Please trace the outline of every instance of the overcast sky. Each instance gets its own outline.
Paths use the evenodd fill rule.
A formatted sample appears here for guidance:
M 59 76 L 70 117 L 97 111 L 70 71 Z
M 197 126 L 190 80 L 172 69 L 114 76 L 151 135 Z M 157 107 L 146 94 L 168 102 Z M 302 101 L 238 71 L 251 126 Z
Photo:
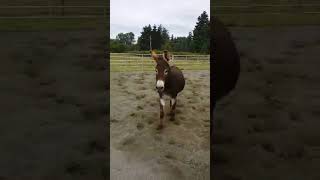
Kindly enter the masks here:
M 115 38 L 118 33 L 134 32 L 136 40 L 143 28 L 143 27 L 149 24 L 153 25 L 155 24 L 157 25 L 162 24 L 165 28 L 169 30 L 170 37 L 173 33 L 174 36 L 187 36 L 189 32 L 193 30 L 198 18 L 203 11 L 206 11 L 209 16 L 210 12 L 210 0 L 111 0 L 110 5 L 110 38 Z

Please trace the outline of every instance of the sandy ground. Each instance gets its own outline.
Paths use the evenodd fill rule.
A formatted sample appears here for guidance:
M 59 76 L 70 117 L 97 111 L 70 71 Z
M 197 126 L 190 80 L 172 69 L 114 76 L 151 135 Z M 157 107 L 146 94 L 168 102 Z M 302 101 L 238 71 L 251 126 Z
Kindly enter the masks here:
M 0 167 L 0 179 L 104 179 L 106 159 L 106 139 L 108 135 L 105 119 L 106 84 L 101 83 L 106 76 L 101 66 L 104 62 L 100 47 L 104 45 L 101 33 L 86 31 L 72 32 L 1 32 L 0 52 L 1 56 L 0 77 L 1 86 Z M 214 176 L 218 179 L 249 179 L 313 180 L 320 179 L 318 171 L 320 160 L 319 122 L 320 116 L 320 74 L 319 69 L 320 27 L 265 28 L 242 28 L 232 29 L 242 60 L 242 71 L 236 90 L 217 105 L 216 111 L 214 148 L 215 152 Z M 149 178 L 160 177 L 171 179 L 209 179 L 209 89 L 208 72 L 186 72 L 187 81 L 186 88 L 178 98 L 177 122 L 165 121 L 165 128 L 160 132 L 156 130 L 159 110 L 154 84 L 155 77 L 151 74 L 142 75 L 134 73 L 122 73 L 112 74 L 111 81 L 111 127 L 111 171 L 113 179 L 143 179 L 147 173 Z
M 210 157 L 210 140 L 209 136 L 210 126 L 209 116 L 210 108 L 210 95 L 209 71 L 188 71 L 184 73 L 186 80 L 186 85 L 184 90 L 179 94 L 177 99 L 176 120 L 172 123 L 166 115 L 164 122 L 164 129 L 160 130 L 156 130 L 159 120 L 159 108 L 158 95 L 155 89 L 155 72 L 150 72 L 142 74 L 142 72 L 132 73 L 112 73 L 110 77 L 111 90 L 110 94 L 111 120 L 111 127 L 110 131 L 111 141 L 110 145 L 111 151 L 111 180 L 121 179 L 144 180 L 155 179 L 180 180 L 209 179 Z M 166 106 L 165 112 L 169 112 L 169 106 Z M 169 98 L 165 103 L 169 105 Z
M 0 140 L 1 144 L 0 153 L 0 179 L 104 179 L 106 171 L 106 141 L 108 133 L 106 125 L 106 87 L 103 82 L 106 77 L 103 66 L 105 65 L 104 55 L 105 41 L 102 33 L 97 31 L 82 30 L 84 31 L 20 32 L 0 32 L 0 46 L 1 61 L 0 70 L 1 74 L 0 78 L 1 86 L 0 91 L 1 99 L 0 103 L 1 111 Z
M 308 180 L 320 179 L 319 167 L 320 159 L 320 135 L 319 131 L 320 123 L 320 63 L 319 59 L 320 45 L 320 26 L 315 26 L 305 27 L 257 28 L 233 28 L 231 31 L 241 55 L 241 74 L 236 90 L 218 104 L 215 112 L 214 137 L 214 159 L 213 172 L 215 179 L 236 180 L 271 180 L 282 180 L 286 179 L 295 180 L 303 179 Z

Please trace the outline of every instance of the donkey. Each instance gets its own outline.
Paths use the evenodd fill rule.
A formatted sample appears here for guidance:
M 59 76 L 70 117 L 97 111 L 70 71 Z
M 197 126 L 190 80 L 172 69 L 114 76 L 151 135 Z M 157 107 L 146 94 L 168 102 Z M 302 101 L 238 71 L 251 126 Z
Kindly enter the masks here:
M 210 99 L 211 97 L 211 104 L 212 108 L 210 113 L 210 117 L 214 120 L 214 110 L 216 103 L 228 95 L 232 91 L 234 90 L 237 84 L 240 74 L 240 57 L 236 45 L 233 40 L 231 34 L 225 26 L 221 21 L 215 17 L 210 17 L 210 46 L 211 50 L 210 57 L 210 66 L 211 71 L 210 76 L 211 86 L 212 84 Z M 215 139 L 217 138 L 217 134 L 214 134 L 216 126 L 214 126 L 214 121 L 211 121 L 210 129 L 211 133 L 211 143 L 213 144 L 210 157 L 211 162 L 215 162 L 215 149 Z M 219 174 L 221 177 L 221 172 L 211 166 L 210 168 L 213 173 L 219 177 Z
M 175 110 L 177 101 L 177 97 L 178 93 L 182 91 L 184 89 L 185 83 L 185 79 L 182 72 L 178 67 L 174 66 L 170 66 L 169 63 L 170 59 L 168 51 L 163 51 L 165 52 L 161 55 L 157 55 L 154 51 L 151 51 L 151 55 L 154 60 L 156 63 L 155 72 L 156 70 L 156 88 L 160 98 L 159 102 L 160 104 L 160 123 L 158 127 L 158 129 L 162 129 L 163 127 L 164 110 L 165 102 L 163 98 L 164 95 L 167 95 L 171 97 L 170 102 L 170 114 L 169 112 L 170 119 L 172 122 L 175 118 Z
M 211 102 L 212 108 L 210 113 L 210 117 L 213 118 L 213 112 L 217 102 L 224 98 L 226 96 L 233 90 L 235 89 L 240 73 L 240 57 L 235 44 L 229 31 L 220 20 L 215 17 L 211 17 L 210 26 L 210 46 L 211 50 L 210 57 L 210 61 L 213 63 L 210 63 L 211 68 L 210 78 L 212 86 L 211 91 Z

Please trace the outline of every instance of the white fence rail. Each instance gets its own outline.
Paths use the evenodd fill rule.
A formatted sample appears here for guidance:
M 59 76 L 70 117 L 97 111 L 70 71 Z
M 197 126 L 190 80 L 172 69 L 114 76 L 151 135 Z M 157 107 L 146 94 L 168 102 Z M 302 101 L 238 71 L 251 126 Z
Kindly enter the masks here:
M 28 19 L 33 18 L 101 18 L 99 17 L 108 18 L 110 6 L 97 5 L 97 6 L 90 5 L 86 6 L 68 5 L 49 5 L 33 6 L 0 6 L 0 19 L 24 18 Z M 212 14 L 236 14 L 240 13 L 247 14 L 271 14 L 292 13 L 315 14 L 320 14 L 320 3 L 300 3 L 288 4 L 263 4 L 231 5 L 215 4 L 211 4 L 211 7 L 213 10 Z M 30 14 L 31 11 L 35 13 Z M 78 13 L 73 12 L 76 10 Z M 17 13 L 20 14 L 22 15 L 17 15 Z
M 213 11 L 213 14 L 219 15 L 230 14 L 238 14 L 236 15 L 243 14 L 286 14 L 284 13 L 291 14 L 319 14 L 320 12 L 320 3 L 304 3 L 301 1 L 300 3 L 288 4 L 253 4 L 239 5 L 241 4 L 236 5 L 216 4 L 211 4 L 211 7 Z
M 314 4 L 308 3 L 310 4 L 303 3 L 299 3 L 301 4 L 256 4 L 240 5 L 211 5 L 211 7 L 216 8 L 247 8 L 268 7 L 311 7 L 320 6 L 320 3 Z
M 141 54 L 119 53 L 110 53 L 110 57 L 111 71 L 143 71 L 141 72 L 147 71 L 154 70 L 154 62 L 151 57 L 150 54 Z M 210 56 L 208 55 L 172 55 L 172 59 L 169 64 L 175 65 L 182 69 L 189 70 L 208 70 L 210 65 Z
M 210 56 L 211 55 L 171 55 L 173 60 L 177 59 L 178 60 L 195 60 L 193 59 L 202 60 L 209 60 Z M 149 54 L 140 54 L 124 53 L 110 53 L 110 56 L 116 57 L 131 58 L 138 58 L 136 57 L 143 58 L 151 58 L 151 55 Z
M 68 5 L 50 5 L 48 2 L 48 5 L 34 6 L 0 6 L 0 19 L 24 18 L 28 19 L 33 18 L 101 18 L 99 17 L 108 18 L 110 6 L 106 6 L 100 5 L 96 6 L 90 5 L 86 6 Z M 300 3 L 288 4 L 265 4 L 231 5 L 215 4 L 211 4 L 211 7 L 213 10 L 212 14 L 236 14 L 240 13 L 247 14 L 271 14 L 292 13 L 315 14 L 320 14 L 320 3 L 304 3 L 301 1 Z M 71 11 L 73 15 L 68 15 Z M 77 13 L 73 12 L 78 9 Z M 87 11 L 92 13 L 84 13 Z M 34 13 L 29 13 L 34 10 Z M 17 13 L 20 14 L 22 15 L 17 15 Z M 227 11 L 232 10 L 229 12 Z
M 99 18 L 104 17 L 102 18 L 107 18 L 109 14 L 109 8 L 110 6 L 79 6 L 64 5 L 30 6 L 1 6 L 0 4 L 0 19 L 12 19 L 17 18 L 28 19 L 33 18 L 37 19 L 46 18 Z

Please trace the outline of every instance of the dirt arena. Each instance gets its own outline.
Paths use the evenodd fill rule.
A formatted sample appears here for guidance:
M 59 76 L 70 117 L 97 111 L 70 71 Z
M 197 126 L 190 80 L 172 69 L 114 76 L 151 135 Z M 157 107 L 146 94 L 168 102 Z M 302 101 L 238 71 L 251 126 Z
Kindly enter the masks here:
M 287 179 L 294 180 L 303 179 L 307 180 L 320 179 L 320 173 L 314 174 L 319 171 L 320 155 L 320 138 L 319 133 L 320 121 L 320 63 L 319 59 L 320 45 L 320 26 L 302 26 L 298 27 L 243 28 L 230 28 L 241 56 L 241 74 L 235 91 L 218 103 L 215 113 L 214 136 L 213 144 L 214 154 L 213 175 L 216 179 L 235 180 L 271 180 L 280 180 Z
M 159 122 L 159 98 L 155 88 L 155 72 L 138 72 L 134 73 L 124 72 L 117 72 L 111 73 L 110 81 L 111 89 L 110 95 L 111 119 L 110 140 L 111 152 L 110 156 L 111 160 L 111 179 L 115 180 L 120 179 L 144 180 L 151 179 L 183 180 L 190 179 L 209 180 L 210 169 L 210 139 L 209 135 L 210 127 L 210 92 L 209 71 L 184 71 L 186 82 L 185 89 L 177 96 L 176 121 L 170 121 L 169 117 L 165 116 L 164 123 L 164 129 L 160 130 L 156 129 Z M 167 98 L 165 112 L 169 112 L 169 98 Z
M 1 145 L 0 152 L 0 179 L 105 179 L 107 175 L 106 162 L 106 157 L 108 129 L 106 125 L 106 107 L 107 96 L 105 83 L 107 78 L 104 50 L 106 41 L 102 33 L 95 30 L 76 30 L 74 31 L 62 31 L 8 32 L 2 31 L 0 35 L 1 73 L 0 80 L 1 84 L 0 95 L 1 115 L 0 138 Z

